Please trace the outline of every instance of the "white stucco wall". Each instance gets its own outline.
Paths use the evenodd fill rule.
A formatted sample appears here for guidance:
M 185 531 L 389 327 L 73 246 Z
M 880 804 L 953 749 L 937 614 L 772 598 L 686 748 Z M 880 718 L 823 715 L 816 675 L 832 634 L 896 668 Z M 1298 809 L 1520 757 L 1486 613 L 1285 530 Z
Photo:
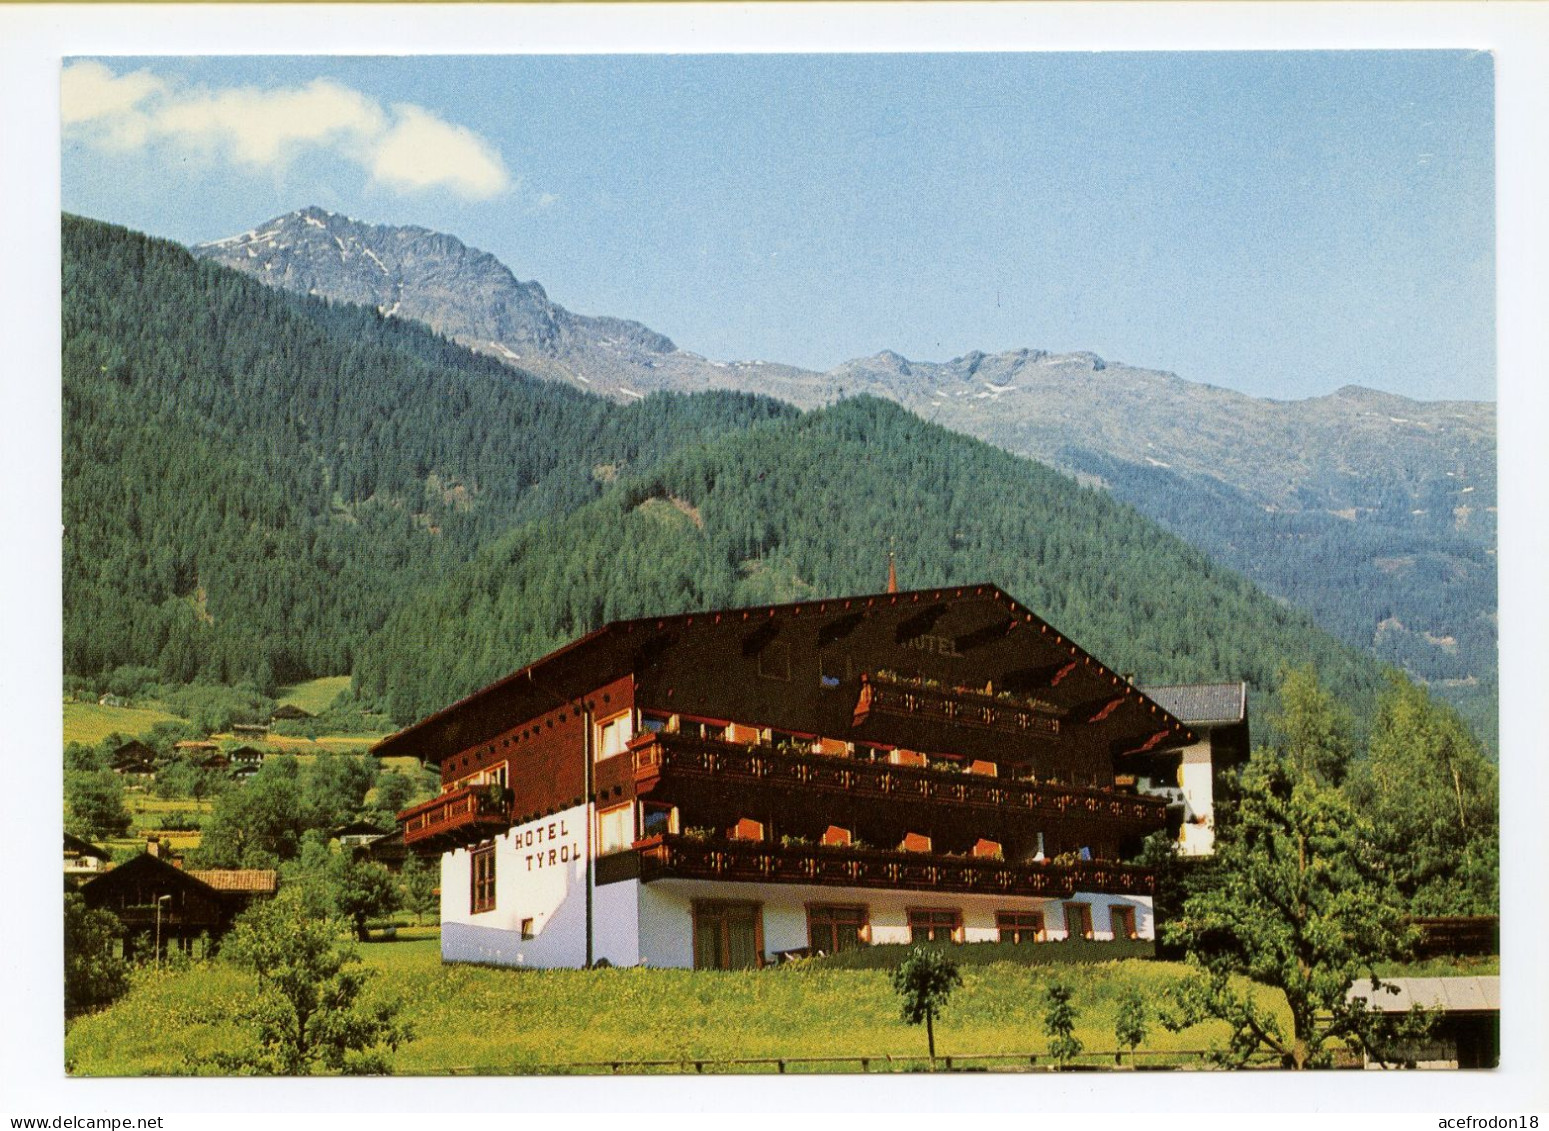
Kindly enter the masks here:
M 1038 911 L 1043 914 L 1046 936 L 1053 941 L 1067 936 L 1062 900 L 802 885 L 730 883 L 691 880 L 625 881 L 595 886 L 593 896 L 593 957 L 620 966 L 693 967 L 692 903 L 698 899 L 740 900 L 761 904 L 765 957 L 808 947 L 807 904 L 814 903 L 865 905 L 873 944 L 909 942 L 908 912 L 914 909 L 955 910 L 961 915 L 964 942 L 990 942 L 998 939 L 998 911 Z M 586 807 L 576 807 L 555 816 L 516 827 L 495 839 L 495 908 L 475 914 L 471 909 L 471 857 L 466 848 L 443 855 L 441 873 L 442 960 L 547 968 L 583 966 L 586 960 L 585 831 Z M 1132 906 L 1140 938 L 1155 937 L 1150 898 L 1078 893 L 1073 899 L 1090 905 L 1094 939 L 1112 939 L 1110 906 Z M 522 938 L 522 922 L 531 919 L 531 938 Z
M 1214 841 L 1213 778 L 1210 745 L 1208 739 L 1185 748 L 1182 754 L 1179 776 L 1185 799 L 1185 819 L 1180 838 L 1180 848 L 1184 855 L 1207 855 L 1211 853 Z
M 639 887 L 639 957 L 650 966 L 692 967 L 692 902 L 697 899 L 720 899 L 756 902 L 762 905 L 765 958 L 783 951 L 807 948 L 807 903 L 866 905 L 873 944 L 909 942 L 908 911 L 925 908 L 958 910 L 962 916 L 964 942 L 989 942 L 998 939 L 997 913 L 1001 911 L 1042 911 L 1048 938 L 1055 940 L 1066 937 L 1063 901 L 990 896 L 799 885 L 730 883 L 683 880 L 661 880 Z M 1072 899 L 1090 904 L 1094 939 L 1112 940 L 1111 906 L 1134 908 L 1137 933 L 1143 939 L 1154 938 L 1154 917 L 1150 898 L 1078 892 Z
M 585 957 L 585 807 L 575 807 L 554 816 L 516 827 L 495 838 L 495 907 L 479 914 L 471 911 L 471 853 L 465 848 L 442 856 L 441 884 L 442 957 L 446 961 L 466 961 L 547 967 L 584 965 Z M 531 938 L 523 939 L 521 927 L 524 920 L 532 919 Z

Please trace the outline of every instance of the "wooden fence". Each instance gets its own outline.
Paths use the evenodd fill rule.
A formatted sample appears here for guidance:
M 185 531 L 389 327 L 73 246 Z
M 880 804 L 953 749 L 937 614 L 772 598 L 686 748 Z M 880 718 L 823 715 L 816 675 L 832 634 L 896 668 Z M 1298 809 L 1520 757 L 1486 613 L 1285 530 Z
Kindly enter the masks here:
M 1110 1051 L 1084 1052 L 1062 1066 L 1048 1053 L 939 1055 L 935 1058 L 894 1054 L 765 1058 L 689 1058 L 638 1060 L 624 1059 L 561 1063 L 533 1066 L 459 1066 L 448 1069 L 445 1074 L 483 1076 L 576 1074 L 583 1075 L 787 1073 L 968 1072 L 1140 1071 L 1216 1069 L 1210 1049 L 1159 1050 L 1142 1050 L 1118 1052 Z M 1249 1068 L 1276 1068 L 1279 1064 L 1265 1059 L 1249 1064 Z

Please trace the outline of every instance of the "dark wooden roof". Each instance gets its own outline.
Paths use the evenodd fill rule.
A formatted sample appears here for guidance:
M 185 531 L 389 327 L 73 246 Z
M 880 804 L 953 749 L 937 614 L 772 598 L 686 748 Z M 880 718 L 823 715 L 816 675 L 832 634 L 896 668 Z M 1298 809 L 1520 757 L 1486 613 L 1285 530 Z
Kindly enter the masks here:
M 182 889 L 199 893 L 217 901 L 220 897 L 207 883 L 159 858 L 146 853 L 142 854 L 87 882 L 79 889 L 89 906 L 101 906 L 111 892 L 138 884 L 153 886 L 160 890 Z
M 378 836 L 383 835 L 392 830 L 381 828 L 367 821 L 355 821 L 333 830 L 331 834 L 334 838 L 349 836 L 374 835 Z
M 1178 719 L 993 584 L 963 586 L 612 622 L 378 743 L 373 752 L 383 756 L 411 755 L 435 762 L 493 737 L 518 722 L 574 701 L 612 680 L 634 675 L 644 702 L 692 714 L 697 702 L 715 702 L 723 717 L 841 737 L 849 732 L 861 672 L 886 668 L 967 687 L 1033 695 L 1083 733 L 1082 743 L 1118 755 L 1179 745 L 1195 737 Z M 940 750 L 940 724 L 889 719 L 865 738 Z M 782 680 L 746 678 L 745 670 L 767 654 L 786 657 L 795 676 Z

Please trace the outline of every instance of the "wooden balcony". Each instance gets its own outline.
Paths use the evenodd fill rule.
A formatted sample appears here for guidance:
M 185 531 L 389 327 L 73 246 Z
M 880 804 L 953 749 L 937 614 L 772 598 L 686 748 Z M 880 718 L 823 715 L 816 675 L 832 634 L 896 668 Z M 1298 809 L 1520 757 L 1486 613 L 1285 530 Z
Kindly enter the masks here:
M 860 760 L 844 756 L 782 753 L 766 748 L 661 733 L 644 736 L 632 744 L 636 792 L 645 795 L 667 778 L 709 779 L 727 783 L 786 787 L 797 790 L 842 793 L 854 798 L 898 799 L 942 805 L 989 808 L 1058 817 L 1085 818 L 1161 828 L 1165 823 L 1166 801 L 1136 793 L 1025 782 L 983 775 Z
M 512 826 L 510 803 L 496 797 L 488 785 L 467 786 L 449 791 L 398 814 L 398 820 L 403 824 L 405 845 L 421 851 L 443 851 L 480 842 L 505 831 Z
M 764 841 L 700 840 L 674 835 L 660 835 L 635 843 L 643 883 L 666 878 L 717 880 L 727 882 L 785 883 L 1064 899 L 1078 891 L 1137 896 L 1152 895 L 1154 876 L 1148 869 L 1114 863 L 1091 862 L 1069 865 L 1030 863 L 1016 864 L 990 859 L 811 845 L 785 847 Z
M 1061 720 L 1055 707 L 1044 708 L 964 690 L 947 690 L 875 676 L 862 676 L 862 684 L 853 719 L 856 726 L 862 724 L 873 714 L 909 717 L 1014 735 L 1031 735 L 1054 739 L 1060 734 Z

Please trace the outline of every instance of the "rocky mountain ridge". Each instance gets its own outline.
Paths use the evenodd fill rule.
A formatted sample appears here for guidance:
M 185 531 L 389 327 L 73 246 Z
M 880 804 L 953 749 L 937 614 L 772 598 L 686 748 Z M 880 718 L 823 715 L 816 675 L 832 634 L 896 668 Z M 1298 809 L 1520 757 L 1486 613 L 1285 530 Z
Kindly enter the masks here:
M 1476 402 L 1421 402 L 1353 384 L 1327 395 L 1288 402 L 1260 398 L 1081 352 L 1059 353 L 1036 349 L 970 353 L 944 362 L 916 361 L 888 349 L 820 373 L 766 361 L 712 361 L 635 322 L 575 314 L 552 301 L 537 282 L 522 282 L 496 257 L 424 228 L 371 225 L 311 207 L 270 221 L 248 233 L 197 246 L 193 253 L 287 289 L 374 307 L 386 316 L 419 320 L 463 345 L 539 376 L 626 401 L 656 392 L 720 388 L 760 393 L 809 409 L 862 393 L 889 399 L 936 423 L 1052 465 L 1122 498 L 1222 563 L 1247 574 L 1273 594 L 1307 609 L 1337 635 L 1464 697 L 1494 684 L 1496 490 L 1494 405 Z

